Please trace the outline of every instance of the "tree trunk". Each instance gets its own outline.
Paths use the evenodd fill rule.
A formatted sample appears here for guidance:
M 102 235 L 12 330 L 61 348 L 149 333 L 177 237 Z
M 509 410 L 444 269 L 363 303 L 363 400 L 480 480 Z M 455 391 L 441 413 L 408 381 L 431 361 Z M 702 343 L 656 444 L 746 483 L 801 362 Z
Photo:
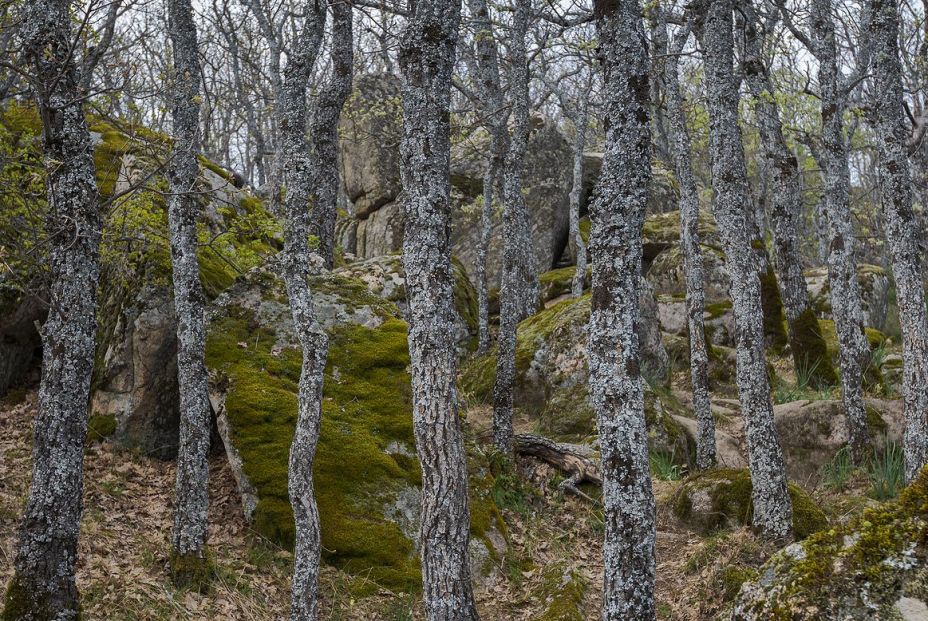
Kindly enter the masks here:
M 862 322 L 861 303 L 855 256 L 855 240 L 849 203 L 850 180 L 847 148 L 844 135 L 843 116 L 845 93 L 841 92 L 831 0 L 811 0 L 811 32 L 819 67 L 818 73 L 822 121 L 822 144 L 818 154 L 823 176 L 823 204 L 827 226 L 827 259 L 831 300 L 839 348 L 843 402 L 848 422 L 849 444 L 855 463 L 861 464 L 870 441 L 862 390 L 862 374 L 870 353 Z
M 752 0 L 742 3 L 743 57 L 742 66 L 748 88 L 752 96 L 752 105 L 759 128 L 762 147 L 770 180 L 770 198 L 768 214 L 772 224 L 776 269 L 789 331 L 790 348 L 797 376 L 805 373 L 813 386 L 833 386 L 838 380 L 817 318 L 811 306 L 804 276 L 799 234 L 803 209 L 802 182 L 797 159 L 786 143 L 772 85 L 761 55 L 762 35 Z
M 787 489 L 783 455 L 776 435 L 764 349 L 764 320 L 756 251 L 752 248 L 748 188 L 741 134 L 738 122 L 739 95 L 733 71 L 732 0 L 709 0 L 700 18 L 698 28 L 704 51 L 713 181 L 716 197 L 714 209 L 726 253 L 726 263 L 731 283 L 730 291 L 737 330 L 737 382 L 745 426 L 753 488 L 754 526 L 766 537 L 779 539 L 789 537 L 792 526 L 792 509 Z
M 504 197 L 503 230 L 504 242 L 502 280 L 500 290 L 500 323 L 497 353 L 497 372 L 494 390 L 494 407 L 493 424 L 495 449 L 510 457 L 513 453 L 513 431 L 512 427 L 517 323 L 534 312 L 538 296 L 538 279 L 534 265 L 534 255 L 522 188 L 522 176 L 528 139 L 528 63 L 525 42 L 531 9 L 531 0 L 516 0 L 511 39 L 509 46 L 512 66 L 510 77 L 510 96 L 512 108 L 512 134 L 503 175 L 503 193 Z
M 304 4 L 304 23 L 290 52 L 284 73 L 277 113 L 279 126 L 281 178 L 284 189 L 284 236 L 283 265 L 291 312 L 302 350 L 303 358 L 299 387 L 298 416 L 289 458 L 288 489 L 296 530 L 290 617 L 292 621 L 314 621 L 318 614 L 318 578 L 320 562 L 320 531 L 318 510 L 315 499 L 312 467 L 320 433 L 323 377 L 328 345 L 327 336 L 317 322 L 307 279 L 312 260 L 308 245 L 310 201 L 314 194 L 313 178 L 314 166 L 310 146 L 306 139 L 308 82 L 321 45 L 326 19 L 325 4 L 320 0 L 310 0 Z M 340 71 L 339 63 L 333 69 Z
M 72 55 L 70 5 L 67 0 L 38 0 L 22 6 L 23 59 L 33 73 L 33 92 L 42 121 L 48 212 L 46 218 L 50 286 L 48 319 L 41 329 L 43 356 L 38 409 L 34 430 L 32 479 L 14 563 L 15 573 L 6 594 L 3 618 L 18 621 L 73 620 L 79 616 L 75 571 L 83 492 L 83 453 L 88 417 L 87 411 L 96 340 L 96 294 L 100 232 L 99 207 L 92 143 L 81 102 L 80 77 Z
M 642 252 L 641 238 L 651 171 L 651 156 L 649 108 L 648 50 L 638 1 L 594 0 L 594 12 L 604 73 L 606 142 L 596 196 L 591 206 L 592 307 L 589 326 L 590 396 L 597 418 L 602 460 L 604 519 L 604 600 L 601 619 L 607 621 L 655 619 L 655 502 L 651 485 L 638 339 L 635 327 L 639 317 L 638 294 Z
M 509 149 L 509 137 L 507 125 L 508 113 L 501 84 L 497 44 L 488 7 L 486 0 L 468 0 L 468 7 L 474 22 L 477 63 L 476 77 L 484 126 L 491 137 L 491 141 L 483 183 L 483 204 L 481 212 L 481 230 L 477 250 L 476 283 L 478 295 L 478 353 L 485 353 L 490 347 L 488 297 L 488 280 L 486 267 L 492 224 L 494 196 L 500 173 L 504 168 L 506 155 Z
M 871 19 L 868 33 L 873 48 L 871 106 L 880 160 L 880 180 L 886 236 L 892 259 L 892 269 L 896 286 L 900 323 L 902 328 L 904 369 L 902 390 L 905 418 L 904 444 L 906 481 L 913 480 L 928 458 L 928 392 L 924 389 L 928 381 L 928 318 L 921 275 L 919 237 L 922 233 L 913 209 L 910 171 L 905 143 L 909 133 L 903 105 L 903 93 L 898 44 L 898 14 L 896 4 L 887 0 L 870 0 Z
M 354 52 L 353 47 L 352 8 L 349 2 L 336 2 L 331 5 L 333 17 L 333 30 L 331 46 L 332 73 L 318 96 L 311 126 L 312 145 L 315 153 L 315 179 L 310 233 L 319 239 L 319 252 L 327 269 L 332 269 L 334 260 L 336 209 L 339 174 L 337 158 L 338 127 L 343 106 L 351 94 Z
M 574 247 L 575 259 L 575 268 L 571 289 L 573 297 L 581 297 L 586 279 L 587 263 L 587 249 L 581 233 L 579 224 L 580 214 L 580 196 L 582 191 L 584 166 L 584 154 L 586 146 L 588 116 L 592 86 L 588 83 L 588 88 L 583 94 L 575 125 L 577 133 L 574 146 L 573 177 L 572 186 L 569 197 L 569 235 Z
M 174 142 L 168 173 L 169 186 L 168 215 L 172 263 L 174 306 L 177 319 L 178 359 L 178 378 L 180 398 L 180 425 L 177 464 L 171 570 L 175 584 L 201 588 L 208 577 L 206 550 L 208 530 L 208 454 L 210 436 L 210 406 L 208 398 L 208 378 L 205 363 L 205 339 L 206 300 L 201 286 L 196 252 L 198 244 L 196 220 L 200 206 L 196 185 L 199 171 L 197 157 L 200 146 L 199 119 L 200 76 L 197 36 L 190 0 L 167 0 L 174 65 L 172 113 Z
M 398 53 L 403 83 L 404 136 L 401 145 L 401 174 L 406 195 L 405 210 L 404 263 L 408 306 L 414 431 L 422 474 L 420 547 L 425 609 L 428 621 L 470 621 L 478 618 L 469 575 L 469 518 L 466 459 L 457 408 L 456 381 L 456 359 L 453 324 L 453 280 L 450 247 L 450 92 L 460 18 L 460 0 L 435 0 L 413 3 Z
M 679 58 L 691 30 L 687 28 L 674 39 L 663 69 L 664 87 L 670 134 L 670 147 L 680 188 L 681 237 L 686 283 L 686 299 L 690 352 L 690 365 L 694 412 L 697 422 L 697 444 L 696 467 L 701 470 L 713 467 L 716 462 L 715 423 L 709 399 L 708 354 L 704 323 L 705 301 L 703 259 L 698 229 L 699 211 L 699 196 L 692 168 L 691 144 L 686 122 L 684 103 L 679 81 Z M 660 27 L 666 34 L 666 23 L 662 20 Z

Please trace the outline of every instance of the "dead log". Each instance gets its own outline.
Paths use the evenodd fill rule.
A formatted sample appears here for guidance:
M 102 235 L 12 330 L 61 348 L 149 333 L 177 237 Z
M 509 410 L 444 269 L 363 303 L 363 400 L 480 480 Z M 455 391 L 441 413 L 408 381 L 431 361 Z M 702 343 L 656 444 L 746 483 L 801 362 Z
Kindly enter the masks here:
M 560 444 L 542 436 L 530 434 L 520 434 L 515 436 L 515 450 L 517 454 L 535 457 L 567 474 L 568 478 L 559 485 L 561 489 L 599 505 L 597 500 L 591 497 L 578 488 L 579 483 L 587 482 L 602 486 L 602 480 L 597 463 L 574 449 L 570 445 Z

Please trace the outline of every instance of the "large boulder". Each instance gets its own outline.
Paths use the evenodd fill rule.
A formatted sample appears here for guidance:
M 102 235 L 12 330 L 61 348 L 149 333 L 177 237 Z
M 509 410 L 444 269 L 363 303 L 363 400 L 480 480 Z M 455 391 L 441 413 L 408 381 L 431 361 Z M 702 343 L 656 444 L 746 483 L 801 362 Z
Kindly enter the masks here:
M 588 384 L 588 327 L 592 295 L 586 293 L 578 298 L 568 298 L 555 302 L 518 325 L 516 352 L 516 403 L 538 422 L 541 432 L 558 439 L 572 441 L 595 437 L 595 416 L 589 401 Z M 669 362 L 657 328 L 656 309 L 647 286 L 642 288 L 640 300 L 641 318 L 638 328 L 643 374 L 650 384 L 658 386 L 667 378 Z M 675 407 L 655 390 L 649 390 L 646 403 L 652 445 L 682 457 L 688 452 L 688 436 L 672 419 Z M 463 390 L 477 400 L 490 401 L 496 376 L 496 353 L 492 352 L 468 361 L 463 365 L 461 383 Z
M 98 349 L 91 405 L 92 416 L 112 419 L 116 423 L 112 440 L 122 447 L 135 449 L 166 460 L 176 456 L 178 441 L 179 405 L 176 358 L 177 345 L 165 201 L 162 191 L 165 180 L 159 176 L 118 203 L 103 227 Z M 280 234 L 277 224 L 259 200 L 234 185 L 234 175 L 202 158 L 198 183 L 201 213 L 198 224 L 202 238 L 211 240 L 199 248 L 200 279 L 207 299 L 213 299 L 233 282 L 240 271 L 254 267 L 277 249 Z M 111 191 L 118 194 L 157 170 L 159 156 L 167 146 L 162 142 L 135 145 L 138 139 L 103 125 L 98 129 L 97 168 L 107 174 Z
M 408 319 L 407 308 L 405 273 L 401 254 L 392 254 L 354 262 L 336 270 L 337 274 L 356 279 L 364 283 L 371 292 L 395 304 L 405 319 Z M 455 340 L 460 348 L 466 349 L 477 332 L 477 294 L 466 273 L 459 261 L 453 260 L 454 287 L 453 291 L 455 308 L 454 319 Z
M 737 527 L 750 524 L 753 516 L 752 483 L 748 469 L 718 469 L 705 471 L 692 475 L 682 482 L 674 497 L 672 507 L 674 515 L 701 534 L 708 534 L 723 528 Z M 828 526 L 827 517 L 805 491 L 793 484 L 789 484 L 788 489 L 793 509 L 793 529 L 797 538 L 803 538 Z
M 790 545 L 771 558 L 760 571 L 758 580 L 743 585 L 731 615 L 733 621 L 922 621 L 928 613 L 928 471 L 923 470 L 919 477 L 901 493 L 900 500 L 865 510 L 861 516 L 847 523 L 815 534 L 801 542 Z
M 315 494 L 319 506 L 323 557 L 326 561 L 393 591 L 417 591 L 421 578 L 416 551 L 421 471 L 416 459 L 412 422 L 407 327 L 396 305 L 371 291 L 369 284 L 343 274 L 329 273 L 311 277 L 310 285 L 318 318 L 330 339 L 324 382 L 321 433 L 314 465 Z M 287 488 L 288 455 L 296 416 L 302 354 L 292 323 L 285 288 L 274 265 L 250 271 L 217 300 L 212 311 L 207 346 L 207 362 L 212 374 L 212 400 L 218 412 L 218 425 L 243 498 L 243 509 L 257 532 L 282 545 L 293 545 L 294 526 Z M 477 469 L 471 487 L 472 551 L 482 559 L 497 558 L 504 543 L 490 487 Z
M 524 198 L 530 224 L 536 269 L 539 274 L 553 268 L 563 252 L 567 242 L 569 223 L 569 194 L 572 183 L 572 150 L 570 144 L 551 119 L 535 116 L 532 121 L 523 177 Z M 484 132 L 475 132 L 467 139 L 455 145 L 452 150 L 451 178 L 456 190 L 460 195 L 460 206 L 453 213 L 452 236 L 453 250 L 471 275 L 476 273 L 477 249 L 480 232 L 481 208 L 473 201 L 482 193 L 482 182 L 489 145 L 489 138 Z M 493 215 L 492 228 L 487 258 L 487 273 L 491 288 L 498 286 L 502 264 L 502 209 L 496 209 Z
M 398 197 L 402 190 L 399 147 L 402 136 L 402 110 L 399 78 L 392 74 L 365 74 L 354 78 L 354 90 L 342 113 L 339 129 L 339 159 L 343 188 L 357 218 L 363 219 Z
M 859 264 L 857 269 L 861 303 L 862 319 L 865 326 L 872 327 L 880 330 L 884 329 L 889 302 L 890 276 L 882 267 L 869 264 Z M 808 270 L 804 274 L 812 305 L 820 319 L 833 320 L 828 271 L 825 266 Z

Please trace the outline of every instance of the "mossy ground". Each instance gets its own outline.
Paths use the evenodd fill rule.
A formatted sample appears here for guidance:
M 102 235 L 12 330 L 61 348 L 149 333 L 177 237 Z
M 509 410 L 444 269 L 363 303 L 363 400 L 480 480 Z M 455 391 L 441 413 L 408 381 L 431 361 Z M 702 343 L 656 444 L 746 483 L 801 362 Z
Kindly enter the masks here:
M 696 519 L 695 525 L 708 533 L 731 524 L 750 525 L 753 517 L 752 483 L 749 470 L 717 469 L 696 474 L 688 478 L 679 489 L 673 507 L 674 515 L 685 521 Z M 806 492 L 796 485 L 789 483 L 788 488 L 793 507 L 793 530 L 796 537 L 802 539 L 828 526 L 828 518 Z M 698 490 L 707 490 L 711 500 L 711 510 L 702 515 L 693 517 L 692 494 Z
M 889 610 L 906 587 L 921 580 L 914 570 L 923 565 L 928 528 L 928 468 L 901 495 L 898 501 L 883 504 L 867 509 L 858 517 L 844 524 L 816 533 L 801 543 L 801 553 L 781 554 L 773 558 L 766 567 L 773 571 L 773 588 L 768 591 L 769 598 L 751 602 L 747 609 L 774 621 L 816 618 L 808 613 L 825 602 L 840 602 L 842 606 L 856 606 L 870 610 L 874 618 L 888 618 Z M 798 616 L 794 614 L 797 610 L 805 612 Z
M 421 473 L 414 452 L 407 330 L 395 306 L 370 293 L 362 281 L 336 276 L 312 281 L 315 292 L 335 295 L 349 307 L 370 307 L 383 323 L 375 328 L 345 323 L 332 327 L 324 383 L 323 420 L 314 468 L 316 498 L 320 513 L 324 560 L 348 572 L 368 576 L 370 589 L 377 585 L 410 593 L 420 589 L 419 562 L 409 535 L 384 515 L 401 490 L 420 485 Z M 273 325 L 265 325 L 249 310 L 230 305 L 212 324 L 207 345 L 207 364 L 222 375 L 227 386 L 225 404 L 236 448 L 244 461 L 244 472 L 258 492 L 259 501 L 254 514 L 255 530 L 283 545 L 293 545 L 294 529 L 287 488 L 288 455 L 297 411 L 297 396 L 302 354 L 295 347 L 274 348 L 281 337 Z M 490 496 L 475 473 L 471 495 L 472 533 L 479 538 L 490 528 L 500 530 L 501 523 Z M 263 294 L 271 299 L 281 290 L 279 283 L 269 283 Z M 286 305 L 285 298 L 273 302 Z

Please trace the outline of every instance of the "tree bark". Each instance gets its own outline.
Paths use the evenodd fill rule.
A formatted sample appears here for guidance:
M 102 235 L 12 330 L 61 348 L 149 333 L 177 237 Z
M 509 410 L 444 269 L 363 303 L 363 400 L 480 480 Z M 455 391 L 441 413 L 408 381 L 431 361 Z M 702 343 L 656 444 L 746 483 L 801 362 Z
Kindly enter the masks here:
M 753 524 L 766 537 L 777 539 L 789 537 L 792 527 L 792 508 L 787 489 L 783 455 L 776 435 L 764 349 L 764 320 L 756 252 L 752 247 L 747 179 L 741 133 L 738 123 L 739 96 L 733 69 L 732 0 L 710 0 L 694 10 L 699 12 L 697 30 L 703 44 L 710 126 L 710 149 L 715 196 L 714 211 L 726 253 L 726 263 L 731 283 L 730 292 L 736 324 L 737 382 L 745 425 L 753 490 L 754 513 Z
M 177 585 L 191 584 L 199 589 L 207 576 L 206 550 L 208 530 L 208 454 L 210 435 L 210 406 L 208 398 L 208 378 L 205 363 L 205 334 L 206 302 L 200 280 L 197 256 L 197 217 L 200 207 L 196 187 L 199 171 L 197 157 L 200 146 L 199 117 L 200 82 L 201 78 L 196 30 L 190 0 L 167 0 L 173 58 L 172 92 L 173 146 L 168 173 L 169 186 L 168 215 L 172 264 L 174 306 L 177 319 L 178 359 L 178 378 L 180 398 L 180 423 L 171 565 L 173 579 Z
M 822 144 L 818 154 L 823 176 L 823 204 L 827 226 L 827 259 L 831 300 L 839 347 L 842 395 L 848 423 L 849 444 L 855 463 L 861 464 L 870 442 L 862 390 L 862 375 L 869 358 L 869 348 L 865 337 L 855 256 L 855 240 L 849 202 L 850 184 L 848 154 L 844 133 L 843 113 L 846 95 L 841 85 L 837 62 L 837 50 L 831 0 L 812 0 L 810 20 L 814 52 L 819 64 L 818 73 L 822 122 Z
M 596 196 L 591 206 L 592 307 L 589 326 L 590 398 L 597 417 L 602 460 L 604 519 L 604 600 L 601 618 L 606 621 L 655 619 L 655 502 L 651 485 L 638 338 L 635 327 L 638 320 L 638 293 L 642 253 L 641 238 L 651 171 L 649 72 L 648 53 L 640 7 L 637 1 L 596 0 L 593 5 L 604 76 L 606 142 Z
M 531 0 L 516 0 L 509 48 L 511 67 L 509 84 L 512 113 L 512 133 L 503 176 L 504 211 L 503 216 L 503 265 L 500 292 L 500 324 L 498 337 L 496 382 L 494 388 L 494 444 L 497 451 L 510 457 L 513 453 L 513 432 L 512 427 L 516 337 L 518 323 L 533 313 L 537 305 L 539 285 L 531 239 L 528 217 L 522 192 L 522 179 L 529 132 L 528 85 L 528 61 L 525 42 L 531 10 Z
M 772 84 L 761 55 L 762 39 L 761 25 L 751 0 L 742 3 L 743 58 L 742 63 L 746 83 L 752 96 L 751 103 L 759 129 L 762 147 L 770 180 L 769 208 L 767 212 L 772 225 L 776 270 L 789 330 L 790 349 L 797 375 L 806 373 L 812 386 L 833 386 L 838 380 L 817 318 L 811 306 L 804 276 L 799 234 L 803 209 L 802 182 L 798 161 L 786 143 Z
M 586 91 L 582 94 L 580 107 L 576 119 L 576 135 L 574 147 L 573 176 L 572 186 L 569 197 L 569 235 L 574 247 L 575 257 L 575 268 L 571 290 L 573 297 L 581 297 L 586 280 L 587 262 L 587 249 L 581 233 L 579 224 L 580 216 L 580 196 L 582 191 L 584 166 L 584 153 L 586 148 L 588 116 L 592 86 L 590 82 Z
M 483 183 L 483 204 L 481 212 L 481 232 L 477 249 L 476 284 L 478 295 L 478 353 L 485 353 L 490 347 L 488 297 L 487 258 L 492 226 L 494 195 L 499 176 L 505 165 L 506 154 L 509 149 L 509 137 L 507 122 L 509 116 L 501 83 L 497 43 L 488 7 L 486 0 L 468 0 L 468 7 L 475 25 L 475 41 L 477 61 L 477 82 L 484 127 L 490 135 L 491 141 Z
M 332 73 L 318 96 L 310 130 L 315 158 L 315 177 L 310 235 L 318 237 L 319 252 L 327 269 L 332 269 L 334 260 L 336 209 L 339 174 L 337 159 L 338 127 L 343 107 L 351 93 L 354 55 L 353 46 L 353 18 L 351 4 L 345 0 L 331 4 L 333 19 L 331 50 Z
M 705 303 L 703 259 L 698 228 L 699 212 L 699 196 L 691 163 L 692 153 L 679 78 L 679 58 L 690 32 L 688 26 L 674 38 L 663 68 L 663 77 L 670 137 L 669 144 L 680 189 L 680 206 L 681 236 L 686 284 L 686 301 L 690 354 L 690 365 L 694 412 L 697 422 L 697 444 L 696 467 L 701 470 L 713 467 L 716 462 L 715 424 L 709 399 L 708 356 L 704 322 Z M 660 27 L 666 34 L 666 21 L 661 19 Z
M 878 138 L 877 143 L 880 160 L 880 180 L 886 236 L 892 259 L 892 267 L 896 288 L 903 342 L 903 383 L 902 390 L 905 419 L 904 445 L 906 480 L 912 481 L 928 459 L 928 392 L 924 389 L 928 381 L 928 318 L 921 275 L 919 237 L 922 233 L 912 205 L 911 176 L 906 148 L 909 131 L 904 110 L 901 68 L 898 45 L 899 19 L 896 3 L 886 0 L 869 0 L 871 16 L 868 32 L 873 54 L 872 69 L 872 122 Z
M 23 60 L 32 72 L 32 88 L 42 122 L 48 210 L 45 223 L 49 251 L 48 264 L 51 283 L 48 318 L 40 330 L 43 348 L 42 372 L 34 433 L 32 477 L 14 564 L 15 573 L 6 594 L 3 618 L 18 621 L 70 620 L 79 618 L 78 593 L 74 577 L 82 507 L 83 479 L 83 449 L 87 430 L 89 394 L 96 342 L 96 293 L 100 234 L 99 203 L 91 138 L 81 103 L 80 75 L 74 60 L 71 42 L 70 2 L 66 0 L 39 0 L 22 5 Z
M 411 3 L 407 24 L 402 36 L 399 57 L 403 86 L 404 135 L 401 145 L 401 174 L 406 195 L 405 209 L 404 263 L 408 306 L 414 431 L 423 480 L 420 535 L 420 546 L 425 612 L 429 621 L 470 621 L 478 618 L 469 573 L 469 516 L 466 459 L 457 408 L 456 381 L 456 359 L 453 324 L 453 279 L 450 248 L 450 93 L 461 10 L 460 0 L 437 0 Z
M 320 0 L 308 0 L 304 5 L 304 21 L 290 52 L 284 72 L 277 112 L 279 128 L 281 177 L 284 189 L 284 235 L 283 266 L 291 313 L 301 346 L 303 357 L 299 386 L 298 415 L 289 457 L 288 482 L 289 498 L 293 509 L 296 531 L 290 617 L 292 621 L 314 621 L 318 614 L 318 580 L 320 561 L 320 530 L 318 509 L 315 499 L 312 467 L 320 433 L 323 379 L 329 339 L 316 320 L 312 296 L 307 279 L 312 260 L 308 243 L 311 200 L 317 190 L 313 185 L 316 166 L 306 136 L 308 111 L 307 86 L 322 42 L 326 16 L 325 4 Z

